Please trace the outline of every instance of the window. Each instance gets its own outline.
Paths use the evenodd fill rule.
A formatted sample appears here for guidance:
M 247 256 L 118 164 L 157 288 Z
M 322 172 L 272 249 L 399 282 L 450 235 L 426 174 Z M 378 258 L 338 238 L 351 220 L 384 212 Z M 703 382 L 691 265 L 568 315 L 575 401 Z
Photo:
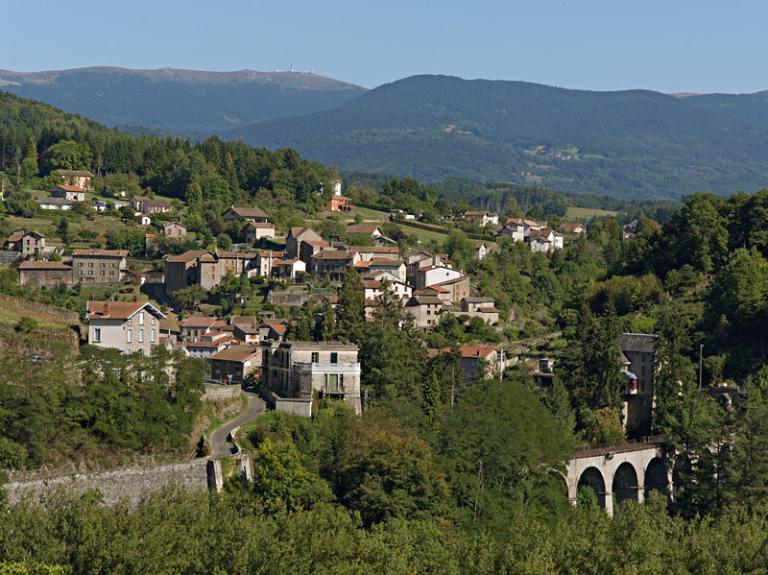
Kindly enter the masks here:
M 142 326 L 144 325 L 144 313 L 142 310 L 139 314 L 139 325 Z
M 140 330 L 138 333 L 138 337 L 139 343 L 143 343 L 144 341 L 144 330 Z
M 99 328 L 94 328 L 93 335 L 93 343 L 97 343 L 101 342 L 101 329 Z
M 150 341 L 151 343 L 155 343 L 156 339 L 156 331 L 153 327 L 150 332 Z
M 130 329 L 129 328 L 126 332 L 126 342 L 128 343 L 132 343 L 132 330 Z
M 318 363 L 319 361 L 319 353 L 317 352 L 312 352 L 311 357 L 311 362 L 314 363 Z
M 333 364 L 339 363 L 338 362 L 338 353 L 334 352 L 333 351 L 330 355 L 330 363 Z
M 156 325 L 156 319 L 153 315 L 150 322 L 152 326 Z
M 339 387 L 338 374 L 326 374 L 326 391 L 330 393 L 334 393 L 340 391 Z

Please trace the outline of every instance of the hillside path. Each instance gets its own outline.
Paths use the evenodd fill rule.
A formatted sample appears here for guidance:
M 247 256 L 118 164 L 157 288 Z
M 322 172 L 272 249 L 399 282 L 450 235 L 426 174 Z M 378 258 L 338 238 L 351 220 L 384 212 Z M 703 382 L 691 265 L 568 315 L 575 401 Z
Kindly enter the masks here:
M 264 412 L 266 408 L 264 401 L 255 393 L 251 391 L 244 390 L 243 393 L 247 398 L 248 404 L 246 411 L 234 418 L 223 424 L 212 432 L 211 436 L 212 454 L 212 458 L 218 458 L 231 456 L 235 449 L 233 444 L 227 440 L 232 430 L 240 426 L 253 420 Z

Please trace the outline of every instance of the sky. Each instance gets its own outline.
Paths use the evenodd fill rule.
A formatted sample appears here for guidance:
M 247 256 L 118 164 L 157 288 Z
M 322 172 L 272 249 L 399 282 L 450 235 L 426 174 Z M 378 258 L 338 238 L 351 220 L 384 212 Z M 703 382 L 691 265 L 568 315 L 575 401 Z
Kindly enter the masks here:
M 324 0 L 49 0 L 0 0 L 0 70 L 33 71 L 103 65 L 137 68 L 183 68 L 207 70 L 306 70 L 370 88 L 415 74 L 446 74 L 469 78 L 521 80 L 579 89 L 608 90 L 643 88 L 667 92 L 749 92 L 768 89 L 768 51 L 765 40 L 768 4 L 765 0 L 473 0 Z

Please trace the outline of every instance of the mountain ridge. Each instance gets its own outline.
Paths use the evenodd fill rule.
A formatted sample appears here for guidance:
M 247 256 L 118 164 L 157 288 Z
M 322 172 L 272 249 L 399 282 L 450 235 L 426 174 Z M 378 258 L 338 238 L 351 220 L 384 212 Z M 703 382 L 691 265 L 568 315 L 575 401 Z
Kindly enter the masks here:
M 269 119 L 306 114 L 333 108 L 365 92 L 364 88 L 315 74 L 300 72 L 262 72 L 247 70 L 218 72 L 167 68 L 144 70 L 110 67 L 87 67 L 74 69 L 37 72 L 0 71 L 0 88 L 19 96 L 42 101 L 68 112 L 82 114 L 109 126 L 134 126 L 192 137 L 203 137 L 241 125 Z
M 768 108 L 757 93 L 748 112 L 734 113 L 716 97 L 699 101 L 698 97 L 680 98 L 649 90 L 638 89 L 609 92 L 567 89 L 520 81 L 471 80 L 439 75 L 417 75 L 377 87 L 336 108 L 300 117 L 266 121 L 228 131 L 223 136 L 269 147 L 295 147 L 302 155 L 352 171 L 408 175 L 430 181 L 459 177 L 541 185 L 565 191 L 581 191 L 625 197 L 677 197 L 697 191 L 724 193 L 764 186 L 768 165 Z M 732 96 L 730 100 L 740 103 L 748 97 Z M 749 124 L 754 115 L 763 120 Z

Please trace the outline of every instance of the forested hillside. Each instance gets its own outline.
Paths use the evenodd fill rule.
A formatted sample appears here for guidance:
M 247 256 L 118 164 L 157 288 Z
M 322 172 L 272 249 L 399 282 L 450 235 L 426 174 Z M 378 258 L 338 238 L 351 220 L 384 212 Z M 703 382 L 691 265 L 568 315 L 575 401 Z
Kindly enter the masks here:
M 68 114 L 49 106 L 0 92 L 0 138 L 3 148 L 0 158 L 0 168 L 17 177 L 15 192 L 10 196 L 8 206 L 16 213 L 33 213 L 32 202 L 21 188 L 50 186 L 56 182 L 55 169 L 89 169 L 100 177 L 96 190 L 105 194 L 155 192 L 185 201 L 199 213 L 208 208 L 220 214 L 221 207 L 262 194 L 262 201 L 284 205 L 296 201 L 311 211 L 323 202 L 323 191 L 327 196 L 336 177 L 334 170 L 303 159 L 293 150 L 271 151 L 253 148 L 240 142 L 225 143 L 214 137 L 196 145 L 185 139 L 135 136 L 103 126 L 80 116 Z
M 309 158 L 339 165 L 342 169 L 405 175 L 436 181 L 451 177 L 535 184 L 565 191 L 600 193 L 620 197 L 671 198 L 700 191 L 728 194 L 736 190 L 755 190 L 765 185 L 768 162 L 768 117 L 759 97 L 730 97 L 728 107 L 713 104 L 728 97 L 679 98 L 650 91 L 594 92 L 562 89 L 528 83 L 476 80 L 470 81 L 444 76 L 416 76 L 379 87 L 333 110 L 302 117 L 264 122 L 229 132 L 227 138 L 241 138 L 255 145 L 294 147 Z
M 242 124 L 274 118 L 300 115 L 333 108 L 363 93 L 364 88 L 309 73 L 287 72 L 264 73 L 248 70 L 233 72 L 208 72 L 176 69 L 136 70 L 104 67 L 33 73 L 0 71 L 0 88 L 20 96 L 36 99 L 58 107 L 68 112 L 83 114 L 107 125 L 204 137 Z

